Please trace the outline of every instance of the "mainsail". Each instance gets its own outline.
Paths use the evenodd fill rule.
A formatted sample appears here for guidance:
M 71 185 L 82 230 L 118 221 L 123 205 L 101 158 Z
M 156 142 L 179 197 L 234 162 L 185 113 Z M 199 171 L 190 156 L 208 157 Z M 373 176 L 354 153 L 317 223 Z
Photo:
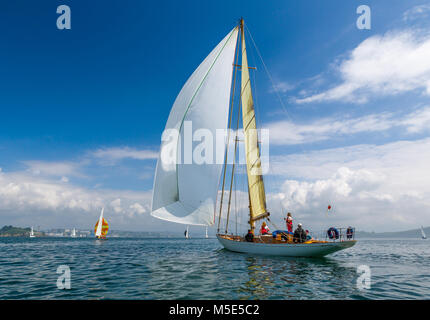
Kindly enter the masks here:
M 250 81 L 248 63 L 246 49 L 244 30 L 243 25 L 241 29 L 242 43 L 242 64 L 241 69 L 242 73 L 241 82 L 241 91 L 242 111 L 243 127 L 245 139 L 245 150 L 247 169 L 249 198 L 250 204 L 250 210 L 251 222 L 263 218 L 267 216 L 265 190 L 261 170 L 261 162 L 258 141 L 258 136 L 256 128 L 256 124 L 255 113 Z
M 107 221 L 103 218 L 104 209 L 103 207 L 98 221 L 95 226 L 95 236 L 99 238 L 101 238 L 105 237 L 108 231 L 108 225 Z
M 217 129 L 227 129 L 234 56 L 238 33 L 238 27 L 236 27 L 223 39 L 193 73 L 182 88 L 173 105 L 163 134 L 161 147 L 154 180 L 151 215 L 157 218 L 183 224 L 196 225 L 212 225 L 219 179 L 222 168 L 222 163 L 215 163 L 215 156 L 212 163 L 195 163 L 195 161 L 189 161 L 190 154 L 185 153 L 183 149 L 186 143 L 185 130 L 186 123 L 191 124 L 193 133 L 199 129 L 209 130 L 215 139 Z M 225 154 L 219 154 L 221 148 L 217 148 L 217 158 L 222 158 Z

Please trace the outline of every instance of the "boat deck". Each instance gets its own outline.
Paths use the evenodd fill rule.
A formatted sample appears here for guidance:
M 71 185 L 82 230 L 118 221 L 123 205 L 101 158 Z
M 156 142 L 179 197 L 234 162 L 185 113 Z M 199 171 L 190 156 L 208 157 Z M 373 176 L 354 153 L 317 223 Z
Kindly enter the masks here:
M 254 236 L 254 243 L 263 243 L 270 244 L 268 243 L 277 244 L 303 244 L 320 243 L 329 243 L 328 241 L 318 240 L 312 240 L 314 239 L 301 243 L 297 243 L 293 242 L 292 237 L 289 237 L 288 240 L 281 239 L 277 238 L 272 238 L 274 237 L 270 234 L 268 235 L 264 235 Z M 218 236 L 222 238 L 227 240 L 231 240 L 241 242 L 247 242 L 244 237 L 236 235 L 218 234 Z M 334 241 L 329 241 L 332 242 Z

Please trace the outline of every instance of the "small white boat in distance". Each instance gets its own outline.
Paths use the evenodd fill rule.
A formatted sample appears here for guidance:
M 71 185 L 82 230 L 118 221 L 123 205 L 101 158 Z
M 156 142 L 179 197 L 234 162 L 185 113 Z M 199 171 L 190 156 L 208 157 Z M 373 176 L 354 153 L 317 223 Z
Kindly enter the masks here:
M 427 239 L 426 234 L 425 234 L 423 226 L 421 226 L 421 229 L 422 239 Z
M 208 237 L 208 233 L 207 228 L 206 226 L 206 231 L 205 236 L 206 240 Z
M 189 239 L 189 228 L 187 225 L 187 228 L 184 233 L 185 239 Z
M 33 228 L 33 227 L 32 225 L 31 230 L 29 236 L 30 238 L 34 238 L 35 236 Z
M 72 239 L 73 238 L 77 237 L 76 236 L 76 230 L 74 227 L 71 234 Z

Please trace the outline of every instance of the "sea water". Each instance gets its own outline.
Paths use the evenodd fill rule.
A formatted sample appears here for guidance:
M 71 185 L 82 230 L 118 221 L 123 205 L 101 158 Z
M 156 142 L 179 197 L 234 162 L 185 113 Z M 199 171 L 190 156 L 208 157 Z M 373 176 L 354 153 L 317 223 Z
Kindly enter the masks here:
M 321 258 L 295 258 L 249 255 L 230 252 L 222 248 L 217 239 L 187 239 L 111 238 L 105 241 L 88 238 L 0 238 L 0 299 L 430 299 L 430 240 L 361 240 L 352 248 Z M 56 285 L 66 276 L 70 281 L 70 289 Z M 71 273 L 65 274 L 59 266 L 66 266 Z M 363 276 L 368 277 L 367 282 L 363 282 Z M 361 270 L 369 270 L 365 275 Z

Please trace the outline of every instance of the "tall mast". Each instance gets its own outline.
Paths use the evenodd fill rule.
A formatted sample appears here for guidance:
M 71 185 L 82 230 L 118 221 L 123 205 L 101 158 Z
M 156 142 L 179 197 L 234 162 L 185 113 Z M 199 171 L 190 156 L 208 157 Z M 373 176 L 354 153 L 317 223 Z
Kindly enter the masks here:
M 246 51 L 246 47 L 244 31 L 244 20 L 240 19 L 240 25 L 242 48 L 241 75 L 241 92 L 242 114 L 242 118 L 245 141 L 245 148 L 247 171 L 250 215 L 249 223 L 252 231 L 255 227 L 255 221 L 268 217 L 270 214 L 266 208 L 266 200 L 264 184 L 261 169 L 260 148 L 259 148 L 254 106 L 249 73 L 248 61 Z
M 235 56 L 232 68 L 233 68 L 233 83 L 231 92 L 230 111 L 230 115 L 228 123 L 227 143 L 226 146 L 224 161 L 223 176 L 222 189 L 220 202 L 219 215 L 217 232 L 219 233 L 220 229 L 221 219 L 222 214 L 223 202 L 225 186 L 226 172 L 227 170 L 228 150 L 232 120 L 234 101 L 235 90 L 237 70 L 237 64 L 239 53 L 240 41 L 239 43 L 240 34 L 238 34 L 235 50 Z M 227 225 L 226 228 L 227 231 Z

